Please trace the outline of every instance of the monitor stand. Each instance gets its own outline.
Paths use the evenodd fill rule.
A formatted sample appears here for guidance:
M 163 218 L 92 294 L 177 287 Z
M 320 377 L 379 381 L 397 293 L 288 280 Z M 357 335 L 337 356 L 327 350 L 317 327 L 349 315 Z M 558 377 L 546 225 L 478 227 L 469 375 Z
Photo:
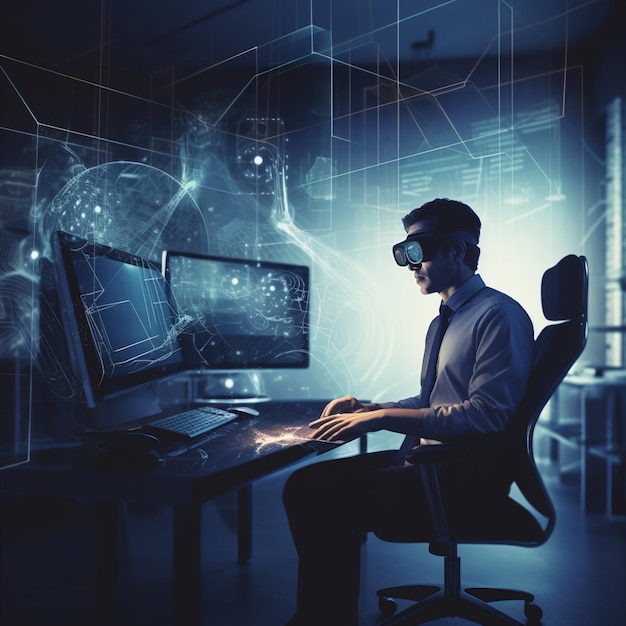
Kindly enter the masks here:
M 190 378 L 193 404 L 246 404 L 270 401 L 270 397 L 266 395 L 262 377 L 258 371 L 227 371 L 195 370 L 187 373 Z

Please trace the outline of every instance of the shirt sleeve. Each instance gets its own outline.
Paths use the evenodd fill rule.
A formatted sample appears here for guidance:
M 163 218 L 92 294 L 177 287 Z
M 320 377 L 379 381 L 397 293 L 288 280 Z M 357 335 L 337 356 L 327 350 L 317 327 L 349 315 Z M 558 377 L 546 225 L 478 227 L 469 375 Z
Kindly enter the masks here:
M 466 396 L 449 403 L 437 403 L 437 393 L 433 394 L 434 405 L 421 408 L 420 397 L 415 396 L 381 406 L 388 408 L 406 408 L 421 409 L 420 437 L 442 441 L 470 435 L 503 432 L 520 403 L 525 392 L 534 356 L 534 340 L 532 324 L 525 311 L 516 302 L 500 303 L 490 308 L 480 320 L 473 331 L 473 341 L 475 348 L 475 360 L 468 379 Z

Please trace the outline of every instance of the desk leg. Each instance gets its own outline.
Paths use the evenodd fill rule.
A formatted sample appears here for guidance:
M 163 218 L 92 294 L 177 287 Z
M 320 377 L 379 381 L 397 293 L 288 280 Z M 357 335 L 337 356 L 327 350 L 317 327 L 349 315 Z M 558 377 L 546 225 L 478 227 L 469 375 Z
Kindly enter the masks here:
M 368 444 L 368 440 L 367 433 L 363 434 L 365 435 L 360 436 L 359 441 L 359 450 L 360 454 L 366 454 L 367 452 Z
M 178 626 L 191 626 L 200 624 L 201 578 L 201 505 L 196 505 L 184 507 L 175 507 L 174 512 L 173 579 L 173 625 Z
M 237 514 L 238 534 L 238 563 L 242 565 L 246 564 L 251 557 L 252 549 L 252 486 L 248 484 L 239 488 L 238 493 L 238 510 Z
M 607 514 L 610 519 L 622 520 L 626 519 L 626 473 L 623 461 L 610 458 L 606 460 L 607 468 L 607 501 L 608 499 Z
M 589 514 L 605 512 L 606 506 L 606 496 L 604 492 L 605 468 L 602 460 L 591 454 L 589 449 L 592 445 L 605 442 L 607 412 L 611 407 L 607 403 L 611 400 L 603 395 L 597 395 L 596 390 L 585 389 L 581 390 L 581 419 L 582 423 L 581 458 L 581 502 L 583 512 Z
M 626 435 L 623 431 L 623 420 L 625 415 L 624 396 L 626 392 L 622 389 L 615 389 L 612 394 L 612 401 L 607 412 L 607 449 L 606 458 L 607 514 L 609 518 L 623 520 L 626 516 L 626 476 L 623 450 L 626 450 Z
M 118 545 L 120 518 L 123 512 L 123 504 L 111 502 L 101 502 L 96 505 L 97 533 L 97 551 L 96 596 L 97 610 L 101 615 L 110 616 L 114 614 L 117 608 L 118 556 Z
M 550 399 L 547 406 L 548 416 L 548 422 L 551 427 L 558 425 L 561 413 L 561 403 L 559 387 L 558 386 L 553 395 Z M 554 437 L 548 437 L 548 452 L 550 462 L 556 464 L 560 474 L 561 470 L 560 455 L 560 447 L 561 443 Z

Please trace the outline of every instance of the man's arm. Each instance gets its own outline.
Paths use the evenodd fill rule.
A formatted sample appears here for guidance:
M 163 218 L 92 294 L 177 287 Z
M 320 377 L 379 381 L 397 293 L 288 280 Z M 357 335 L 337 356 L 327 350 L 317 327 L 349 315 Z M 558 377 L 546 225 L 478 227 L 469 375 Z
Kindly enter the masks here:
M 376 404 L 364 404 L 351 397 L 343 398 L 328 405 L 320 418 L 309 425 L 316 429 L 312 437 L 340 441 L 348 441 L 366 433 L 383 429 L 430 439 L 445 440 L 468 435 L 502 432 L 523 396 L 533 359 L 533 336 L 532 325 L 521 307 L 517 305 L 496 308 L 483 318 L 476 329 L 474 339 L 475 353 L 472 357 L 471 373 L 464 388 L 444 402 L 437 403 L 437 391 L 432 395 L 433 406 L 420 408 L 419 396 L 392 403 Z

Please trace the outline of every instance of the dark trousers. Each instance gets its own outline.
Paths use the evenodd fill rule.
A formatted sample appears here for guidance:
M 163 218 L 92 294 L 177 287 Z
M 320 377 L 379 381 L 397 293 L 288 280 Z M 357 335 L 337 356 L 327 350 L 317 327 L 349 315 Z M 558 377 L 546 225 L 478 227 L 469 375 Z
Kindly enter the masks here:
M 358 624 L 358 610 L 361 546 L 364 535 L 370 531 L 386 536 L 405 537 L 411 541 L 433 541 L 435 534 L 418 465 L 395 465 L 396 451 L 392 450 L 321 462 L 306 466 L 294 472 L 285 485 L 284 500 L 292 535 L 299 558 L 297 602 L 297 614 L 289 624 L 300 626 L 354 626 Z M 457 519 L 465 524 L 475 511 L 488 511 L 490 506 L 507 497 L 512 480 L 511 465 L 505 456 L 486 457 L 480 452 L 470 453 L 455 463 L 438 466 L 438 475 L 445 509 L 453 528 Z
M 425 538 L 432 536 L 433 532 L 418 466 L 394 466 L 396 451 L 385 451 L 312 464 L 294 472 L 287 481 L 284 492 L 284 500 L 293 538 L 299 557 L 297 607 L 297 615 L 291 623 L 299 625 L 352 626 L 358 624 L 358 605 L 360 578 L 361 545 L 365 533 L 385 524 L 391 517 L 409 519 L 416 535 L 423 533 Z

